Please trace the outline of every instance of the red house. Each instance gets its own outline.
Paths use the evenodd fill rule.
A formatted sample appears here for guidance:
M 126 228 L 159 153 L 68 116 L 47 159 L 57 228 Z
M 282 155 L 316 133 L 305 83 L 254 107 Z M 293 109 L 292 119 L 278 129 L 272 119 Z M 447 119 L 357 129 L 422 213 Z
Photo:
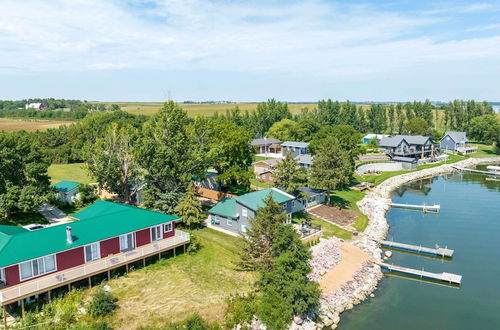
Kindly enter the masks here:
M 0 302 L 2 306 L 18 302 L 24 307 L 24 299 L 36 295 L 48 293 L 50 298 L 50 290 L 62 286 L 102 273 L 108 272 L 113 269 L 141 260 L 151 256 L 159 256 L 163 252 L 187 245 L 190 241 L 189 234 L 175 229 L 175 224 L 180 218 L 166 214 L 139 208 L 133 206 L 103 201 L 99 201 L 74 215 L 75 221 L 65 225 L 57 225 L 33 231 L 29 231 L 17 226 L 0 226 Z

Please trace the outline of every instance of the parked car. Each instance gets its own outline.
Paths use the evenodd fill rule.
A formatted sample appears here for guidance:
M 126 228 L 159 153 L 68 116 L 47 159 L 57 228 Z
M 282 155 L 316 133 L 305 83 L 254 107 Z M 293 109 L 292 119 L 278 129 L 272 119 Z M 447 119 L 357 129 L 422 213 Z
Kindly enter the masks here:
M 28 229 L 26 230 L 32 231 L 45 228 L 45 226 L 40 224 L 31 224 L 23 226 L 23 228 Z

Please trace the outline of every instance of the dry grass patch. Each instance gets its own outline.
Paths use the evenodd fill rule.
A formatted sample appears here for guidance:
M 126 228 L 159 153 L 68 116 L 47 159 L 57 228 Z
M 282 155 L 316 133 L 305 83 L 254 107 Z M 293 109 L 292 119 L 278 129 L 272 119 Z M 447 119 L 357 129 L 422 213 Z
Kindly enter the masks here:
M 223 320 L 226 307 L 225 298 L 231 294 L 245 292 L 250 289 L 255 278 L 255 273 L 237 271 L 234 266 L 234 262 L 238 260 L 237 251 L 237 238 L 207 228 L 195 232 L 202 246 L 198 252 L 192 255 L 180 255 L 174 258 L 164 259 L 145 268 L 131 272 L 127 275 L 112 280 L 109 284 L 112 288 L 112 292 L 119 300 L 119 307 L 113 322 L 117 328 L 137 328 L 141 326 L 160 326 L 167 322 L 181 321 L 196 312 L 210 322 L 219 322 Z
M 46 130 L 50 128 L 56 128 L 62 125 L 70 125 L 73 121 L 54 121 L 46 120 L 48 121 L 40 120 L 25 120 L 4 118 L 0 118 L 0 131 L 16 131 L 23 130 L 31 132 L 39 130 L 42 131 Z

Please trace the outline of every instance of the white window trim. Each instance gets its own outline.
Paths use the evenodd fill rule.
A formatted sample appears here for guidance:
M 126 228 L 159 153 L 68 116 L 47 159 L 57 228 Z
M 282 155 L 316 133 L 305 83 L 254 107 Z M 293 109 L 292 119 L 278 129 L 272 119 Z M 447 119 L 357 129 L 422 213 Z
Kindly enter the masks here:
M 242 207 L 242 217 L 246 217 L 244 218 L 248 217 L 248 209 L 244 207 Z
M 232 226 L 232 224 L 233 220 L 229 218 L 225 219 L 228 221 L 226 221 L 228 226 Z
M 0 281 L 4 282 L 5 284 L 6 282 L 5 268 L 0 268 Z
M 160 238 L 154 239 L 153 234 L 153 228 L 155 228 L 157 229 L 156 232 L 162 234 L 163 232 L 163 225 L 158 225 L 150 227 L 150 234 L 151 242 L 155 242 L 160 240 L 164 238 L 163 237 L 161 234 Z M 159 231 L 158 229 L 159 227 Z
M 57 272 L 58 269 L 57 264 L 57 258 L 56 254 L 50 254 L 41 257 L 32 259 L 19 263 L 18 266 L 19 277 L 20 281 L 25 281 L 34 278 L 42 276 L 50 273 Z M 54 270 L 48 271 L 43 272 L 45 273 L 38 273 L 37 275 L 33 275 L 34 274 L 33 265 L 33 261 L 42 259 L 44 264 L 44 270 L 46 269 L 45 264 L 44 258 L 52 256 L 55 257 L 54 258 L 54 266 L 55 266 Z M 32 273 L 32 276 L 24 278 L 22 277 L 21 268 L 21 264 L 27 263 L 31 263 Z M 5 272 L 3 268 L 4 274 L 5 277 Z
M 163 225 L 164 231 L 165 233 L 172 232 L 173 230 L 173 222 L 170 222 L 166 223 Z M 168 225 L 169 227 L 170 225 L 170 229 L 168 230 L 166 229 Z
M 83 246 L 84 252 L 84 259 L 85 263 L 88 263 L 97 260 L 101 258 L 100 243 L 100 241 L 96 242 L 89 244 Z M 86 247 L 94 245 L 97 244 L 97 258 L 87 261 L 87 256 Z
M 125 234 L 119 235 L 119 248 L 120 252 L 124 252 L 132 250 L 136 248 L 136 237 L 135 232 L 130 232 Z M 133 247 L 132 248 L 122 249 L 121 242 L 121 237 L 125 237 L 129 235 L 132 235 L 132 243 Z

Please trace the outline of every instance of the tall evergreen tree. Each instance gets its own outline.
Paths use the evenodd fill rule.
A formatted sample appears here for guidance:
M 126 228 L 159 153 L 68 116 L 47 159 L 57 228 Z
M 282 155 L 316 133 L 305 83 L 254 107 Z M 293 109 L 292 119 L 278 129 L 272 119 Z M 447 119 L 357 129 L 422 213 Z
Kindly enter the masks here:
M 282 161 L 277 164 L 275 172 L 273 173 L 273 177 L 275 180 L 275 185 L 286 192 L 295 196 L 299 195 L 298 194 L 298 188 L 302 187 L 307 181 L 307 173 L 305 169 L 299 166 L 298 162 L 294 159 L 292 154 L 288 153 L 286 157 Z
M 194 186 L 190 184 L 184 196 L 180 201 L 176 209 L 176 214 L 182 219 L 182 223 L 186 225 L 190 230 L 193 225 L 197 225 L 201 223 L 206 217 L 205 213 L 203 212 L 201 202 L 196 198 Z

